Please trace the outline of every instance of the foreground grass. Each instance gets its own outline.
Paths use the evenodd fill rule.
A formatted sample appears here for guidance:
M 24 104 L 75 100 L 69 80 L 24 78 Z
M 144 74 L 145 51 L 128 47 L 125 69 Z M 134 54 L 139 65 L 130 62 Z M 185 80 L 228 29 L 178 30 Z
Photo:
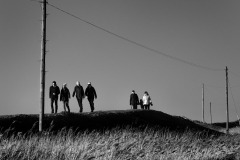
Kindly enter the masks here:
M 33 160 L 40 159 L 44 160 L 57 159 L 61 160 L 66 159 L 72 160 L 77 159 L 121 159 L 140 159 L 144 160 L 165 159 L 172 160 L 181 159 L 219 159 L 231 156 L 240 148 L 240 136 L 236 135 L 232 136 L 228 135 L 224 135 L 219 137 L 209 137 L 204 135 L 204 133 L 194 133 L 190 131 L 187 131 L 183 133 L 172 132 L 163 129 L 161 130 L 147 128 L 143 130 L 134 129 L 129 127 L 130 128 L 121 129 L 117 128 L 100 132 L 96 131 L 75 133 L 71 130 L 67 131 L 63 129 L 62 131 L 57 134 L 53 134 L 49 132 L 45 132 L 40 135 L 35 134 L 28 136 L 21 135 L 9 137 L 7 138 L 3 136 L 0 139 L 0 160 L 15 159 L 24 159 Z

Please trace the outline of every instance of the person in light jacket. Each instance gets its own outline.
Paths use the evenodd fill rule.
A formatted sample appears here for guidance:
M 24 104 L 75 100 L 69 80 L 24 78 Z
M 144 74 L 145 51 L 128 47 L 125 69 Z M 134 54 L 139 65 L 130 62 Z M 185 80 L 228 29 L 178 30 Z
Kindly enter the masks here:
M 79 112 L 83 112 L 83 108 L 82 99 L 86 96 L 84 94 L 84 90 L 82 86 L 81 87 L 79 80 L 78 82 L 77 80 L 76 85 L 74 89 L 72 97 L 73 95 L 73 98 L 76 94 L 76 98 L 78 102 L 78 104 L 80 109 Z
M 152 106 L 153 105 L 150 97 L 147 91 L 145 91 L 142 99 L 143 101 L 143 105 L 146 110 L 149 110 L 150 108 L 150 104 Z
M 63 107 L 65 112 L 66 112 L 66 107 L 68 111 L 69 114 L 70 112 L 69 101 L 70 97 L 70 93 L 68 87 L 67 89 L 67 85 L 68 84 L 64 83 L 62 89 L 61 90 L 60 97 L 60 101 L 64 102 L 63 103 Z

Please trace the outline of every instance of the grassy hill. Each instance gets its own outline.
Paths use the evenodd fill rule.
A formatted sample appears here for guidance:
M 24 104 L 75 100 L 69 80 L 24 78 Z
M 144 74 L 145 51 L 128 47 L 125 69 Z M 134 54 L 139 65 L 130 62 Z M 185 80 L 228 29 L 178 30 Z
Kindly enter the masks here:
M 217 128 L 181 117 L 169 115 L 160 111 L 148 110 L 124 110 L 120 111 L 99 111 L 91 113 L 72 113 L 46 114 L 44 120 L 44 131 L 39 134 L 33 134 L 38 132 L 38 115 L 18 115 L 0 116 L 0 125 L 1 129 L 0 138 L 0 160 L 16 159 L 23 160 L 27 159 L 32 160 L 49 160 L 56 159 L 63 160 L 67 159 L 72 160 L 82 159 L 87 160 L 101 160 L 105 159 L 120 160 L 124 159 L 133 160 L 137 159 L 141 160 L 166 159 L 173 160 L 177 159 L 192 160 L 236 160 L 240 159 L 240 136 L 236 134 L 234 135 L 227 135 L 214 130 Z
M 149 110 L 120 110 L 118 111 L 98 111 L 90 113 L 68 113 L 70 114 L 64 112 L 56 114 L 46 114 L 43 121 L 43 126 L 44 130 L 58 131 L 63 128 L 77 130 L 102 130 L 109 129 L 117 127 L 123 127 L 130 126 L 134 128 L 143 129 L 147 126 L 161 129 L 163 128 L 180 132 L 184 132 L 186 129 L 189 130 L 199 132 L 199 131 L 211 134 L 218 134 L 218 132 L 203 126 L 197 124 L 190 120 L 181 117 L 168 115 L 168 114 L 159 111 Z M 18 115 L 0 116 L 0 124 L 1 132 L 3 132 L 10 128 L 15 132 L 26 132 L 30 130 L 32 132 L 38 132 L 38 125 L 39 115 Z

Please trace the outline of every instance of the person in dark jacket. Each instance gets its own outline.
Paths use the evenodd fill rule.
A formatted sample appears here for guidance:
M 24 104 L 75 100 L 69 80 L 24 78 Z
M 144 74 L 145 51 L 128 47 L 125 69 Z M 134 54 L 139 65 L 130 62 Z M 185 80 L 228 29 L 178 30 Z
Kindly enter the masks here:
M 67 85 L 68 84 L 64 83 L 62 89 L 61 90 L 60 97 L 60 101 L 64 102 L 63 103 L 63 107 L 65 112 L 66 112 L 66 107 L 68 111 L 69 114 L 70 112 L 69 101 L 70 97 L 70 93 L 68 87 L 67 89 Z
M 137 105 L 139 104 L 139 100 L 138 95 L 134 92 L 136 91 L 132 90 L 132 94 L 130 96 L 130 105 L 134 108 L 132 109 L 137 109 Z
M 49 90 L 49 97 L 51 100 L 51 113 L 54 113 L 54 110 L 53 103 L 55 103 L 55 113 L 57 113 L 58 107 L 58 95 L 60 94 L 60 90 L 56 83 L 56 81 L 54 81 L 53 80 L 52 85 Z
M 76 85 L 74 89 L 72 97 L 73 96 L 74 97 L 76 93 L 76 99 L 77 99 L 80 110 L 79 112 L 83 112 L 83 108 L 82 99 L 86 96 L 84 94 L 84 90 L 82 86 L 81 87 L 79 80 L 78 82 L 77 80 Z
M 141 99 L 139 100 L 139 104 L 142 110 L 143 108 L 144 110 L 143 100 Z
M 97 99 L 97 95 L 95 89 L 91 84 L 91 82 L 88 82 L 88 86 L 85 91 L 85 95 L 88 97 L 89 105 L 90 103 L 91 112 L 93 112 L 95 108 L 94 107 L 94 98 Z

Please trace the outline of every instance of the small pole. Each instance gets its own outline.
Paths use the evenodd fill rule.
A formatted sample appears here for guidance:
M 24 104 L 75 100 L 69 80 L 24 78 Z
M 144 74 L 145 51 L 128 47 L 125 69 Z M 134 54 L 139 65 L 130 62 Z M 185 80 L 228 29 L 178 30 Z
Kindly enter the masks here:
M 229 113 L 228 98 L 228 68 L 226 65 L 226 107 L 227 105 L 226 110 L 227 121 L 226 124 L 226 133 L 229 133 Z
M 211 123 L 212 125 L 212 112 L 211 105 L 211 101 L 210 104 L 210 113 Z
M 41 56 L 40 73 L 40 105 L 39 122 L 39 131 L 40 133 L 43 129 L 42 127 L 43 125 L 44 109 L 45 97 L 45 64 L 46 46 L 46 6 L 47 0 L 44 0 L 40 3 L 42 3 L 42 37 L 41 52 Z
M 204 114 L 204 82 L 202 85 L 202 122 L 205 123 Z

